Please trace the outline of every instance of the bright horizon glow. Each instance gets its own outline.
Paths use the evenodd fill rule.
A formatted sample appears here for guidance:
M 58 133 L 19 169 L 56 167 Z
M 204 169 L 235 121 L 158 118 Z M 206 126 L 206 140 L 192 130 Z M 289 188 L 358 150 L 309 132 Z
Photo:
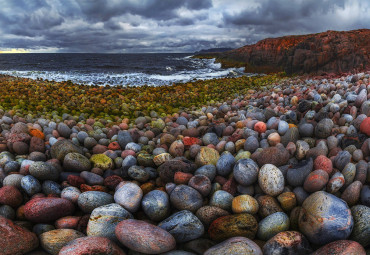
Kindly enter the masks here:
M 14 48 L 12 49 L 0 50 L 0 54 L 3 53 L 28 53 L 31 51 L 24 49 Z

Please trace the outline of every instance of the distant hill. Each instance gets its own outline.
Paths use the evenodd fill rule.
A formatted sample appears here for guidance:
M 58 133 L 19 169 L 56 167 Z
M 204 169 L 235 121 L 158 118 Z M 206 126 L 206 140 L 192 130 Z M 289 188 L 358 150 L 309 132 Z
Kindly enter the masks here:
M 199 51 L 193 53 L 196 54 L 212 53 L 214 53 L 223 52 L 233 50 L 233 48 L 212 48 L 208 49 L 203 49 Z
M 214 55 L 217 59 L 224 67 L 237 66 L 239 67 L 244 66 L 247 72 L 267 73 L 284 71 L 289 74 L 317 73 L 315 74 L 348 72 L 353 70 L 360 71 L 370 69 L 370 29 L 361 29 L 350 31 L 329 31 L 321 33 L 295 36 L 287 36 L 276 38 L 268 38 L 260 41 L 252 45 L 247 45 L 240 48 Z

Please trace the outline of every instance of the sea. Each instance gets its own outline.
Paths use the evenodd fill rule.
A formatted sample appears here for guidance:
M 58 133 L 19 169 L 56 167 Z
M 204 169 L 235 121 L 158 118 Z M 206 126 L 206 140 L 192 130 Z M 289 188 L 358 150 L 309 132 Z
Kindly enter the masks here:
M 183 83 L 198 80 L 204 80 L 225 77 L 232 77 L 246 75 L 243 68 L 234 68 L 222 69 L 220 63 L 215 63 L 215 59 L 202 59 L 192 58 L 192 54 L 182 53 L 110 54 L 62 53 L 23 53 L 21 54 L 0 54 L 0 74 L 4 74 L 34 79 L 40 78 L 52 81 L 65 81 L 69 80 L 78 84 L 94 85 L 125 86 L 141 86 L 146 85 L 153 86 L 170 85 L 176 83 Z

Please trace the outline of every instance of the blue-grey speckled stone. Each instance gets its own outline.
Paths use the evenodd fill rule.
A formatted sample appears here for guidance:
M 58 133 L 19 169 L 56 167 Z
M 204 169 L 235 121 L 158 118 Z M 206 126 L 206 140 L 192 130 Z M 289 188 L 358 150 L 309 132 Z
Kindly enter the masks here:
M 86 213 L 90 213 L 91 212 L 96 208 L 107 204 L 114 203 L 113 196 L 107 193 L 99 191 L 88 191 L 80 194 L 78 200 L 78 205 L 81 209 L 83 211 Z
M 216 165 L 217 173 L 222 176 L 226 176 L 229 175 L 232 170 L 235 163 L 235 159 L 233 155 L 229 153 L 225 153 L 221 155 L 221 156 L 218 160 Z
M 21 180 L 21 186 L 26 193 L 30 196 L 31 196 L 42 191 L 42 187 L 40 183 L 36 178 L 31 175 L 26 175 L 28 176 L 24 176 Z
M 221 190 L 217 190 L 212 196 L 210 200 L 209 205 L 214 206 L 216 206 L 229 211 L 231 210 L 232 202 L 232 201 L 234 197 L 229 193 L 225 191 Z
M 259 225 L 257 233 L 257 237 L 261 240 L 267 241 L 269 239 L 278 233 L 283 231 L 287 231 L 289 229 L 290 223 L 288 215 L 282 212 L 277 212 L 268 216 L 259 222 Z
M 132 214 L 118 204 L 114 203 L 109 204 L 105 205 L 95 208 L 91 213 L 87 227 L 87 236 L 100 236 L 105 237 L 113 241 L 117 241 L 115 234 L 115 229 L 119 222 L 126 219 L 133 219 Z
M 167 217 L 170 210 L 170 203 L 168 194 L 166 192 L 158 190 L 153 190 L 145 195 L 142 200 L 141 204 L 144 212 L 151 220 L 156 221 L 160 221 L 166 218 Z

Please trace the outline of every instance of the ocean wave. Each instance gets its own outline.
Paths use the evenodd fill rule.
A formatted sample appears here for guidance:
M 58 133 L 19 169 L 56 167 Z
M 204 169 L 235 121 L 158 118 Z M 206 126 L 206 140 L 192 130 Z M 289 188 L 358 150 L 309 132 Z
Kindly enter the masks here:
M 164 66 L 162 73 L 145 73 L 138 70 L 135 72 L 124 73 L 104 72 L 87 72 L 83 70 L 75 71 L 44 71 L 46 70 L 32 71 L 0 70 L 0 74 L 4 74 L 21 77 L 35 79 L 40 78 L 53 81 L 63 81 L 70 80 L 74 83 L 92 85 L 108 85 L 113 86 L 117 85 L 132 86 L 150 85 L 151 86 L 170 85 L 174 83 L 183 83 L 196 80 L 202 80 L 226 77 L 231 76 L 238 76 L 245 75 L 243 68 L 234 68 L 222 69 L 220 63 L 215 63 L 214 59 L 207 59 L 201 60 L 187 58 L 194 70 L 188 70 L 178 71 L 175 66 Z

